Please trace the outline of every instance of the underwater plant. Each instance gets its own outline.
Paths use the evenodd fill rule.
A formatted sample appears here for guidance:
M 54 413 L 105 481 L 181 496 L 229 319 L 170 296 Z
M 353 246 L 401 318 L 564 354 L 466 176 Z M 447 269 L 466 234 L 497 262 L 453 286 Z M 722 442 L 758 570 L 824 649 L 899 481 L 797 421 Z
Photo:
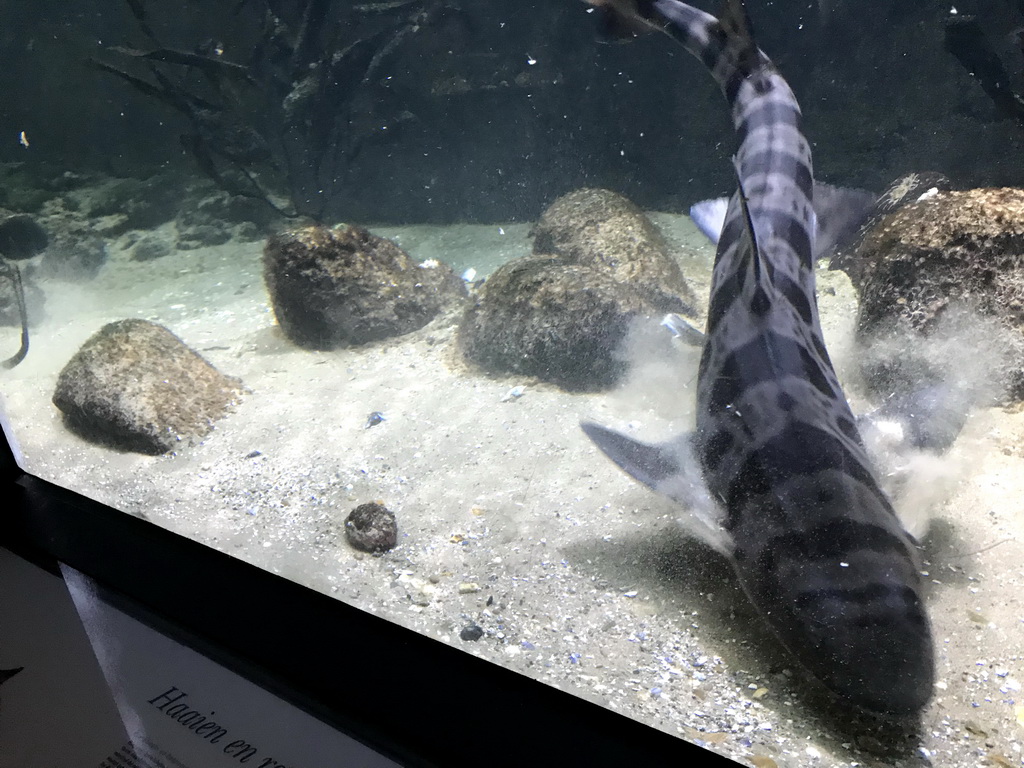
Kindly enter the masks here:
M 179 137 L 184 148 L 193 156 L 200 170 L 226 192 L 263 201 L 283 215 L 325 221 L 348 182 L 347 171 L 360 152 L 373 142 L 391 141 L 399 125 L 414 118 L 398 100 L 378 97 L 386 84 L 382 72 L 407 39 L 460 11 L 442 0 L 397 0 L 356 4 L 331 0 L 239 0 L 230 13 L 239 22 L 229 25 L 218 40 L 195 41 L 190 51 L 163 44 L 145 0 L 125 0 L 145 45 L 103 47 L 104 58 L 90 58 L 89 64 L 124 81 L 145 96 L 161 102 L 184 117 L 189 129 Z
M 0 367 L 11 369 L 18 365 L 27 356 L 29 345 L 28 321 L 23 287 L 20 270 L 5 258 L 0 257 L 0 278 L 11 281 L 15 300 L 17 304 L 21 323 L 21 341 L 19 350 L 16 354 L 0 362 Z

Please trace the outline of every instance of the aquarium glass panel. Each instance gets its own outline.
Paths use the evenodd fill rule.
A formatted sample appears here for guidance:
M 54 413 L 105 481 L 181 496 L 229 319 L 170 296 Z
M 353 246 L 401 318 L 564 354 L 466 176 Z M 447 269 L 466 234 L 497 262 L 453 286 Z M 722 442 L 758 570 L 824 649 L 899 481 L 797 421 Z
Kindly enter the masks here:
M 3 112 L 0 153 L 0 404 L 5 427 L 24 470 L 426 635 L 754 766 L 1020 765 L 1024 740 L 1024 512 L 1024 105 L 1024 4 L 979 0 L 955 7 L 916 0 L 730 0 L 691 7 L 675 0 L 528 2 L 421 0 L 190 0 L 184 3 L 59 1 L 0 4 Z

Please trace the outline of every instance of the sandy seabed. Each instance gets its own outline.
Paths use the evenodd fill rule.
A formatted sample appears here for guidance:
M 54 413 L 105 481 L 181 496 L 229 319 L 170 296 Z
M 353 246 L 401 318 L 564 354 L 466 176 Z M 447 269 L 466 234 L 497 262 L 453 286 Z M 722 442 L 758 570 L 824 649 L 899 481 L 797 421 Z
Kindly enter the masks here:
M 937 690 L 918 727 L 901 728 L 839 713 L 778 647 L 740 591 L 725 560 L 686 536 L 679 509 L 628 478 L 603 457 L 578 428 L 584 418 L 654 441 L 667 438 L 691 426 L 697 357 L 651 329 L 639 334 L 627 355 L 634 364 L 626 383 L 612 393 L 572 395 L 524 377 L 487 377 L 463 365 L 455 349 L 455 316 L 444 317 L 407 336 L 366 347 L 319 353 L 297 349 L 278 330 L 262 280 L 259 242 L 175 252 L 154 262 L 131 262 L 126 251 L 115 251 L 97 279 L 87 283 L 42 282 L 47 315 L 34 327 L 29 358 L 0 378 L 3 411 L 13 428 L 26 470 L 432 637 L 759 768 L 778 766 L 1017 766 L 1024 761 L 1024 412 L 995 408 L 976 412 L 937 472 L 951 489 L 939 500 L 925 550 L 930 586 L 928 602 L 937 644 Z M 59 371 L 84 341 L 107 322 L 135 317 L 162 323 L 226 374 L 239 377 L 251 391 L 204 441 L 159 458 L 119 452 L 87 443 L 67 431 L 51 399 Z M 527 225 L 370 228 L 404 247 L 418 261 L 433 258 L 483 274 L 530 249 Z M 852 358 L 851 330 L 857 302 L 845 274 L 821 273 L 818 288 L 827 341 L 841 373 Z M 379 558 L 358 553 L 344 541 L 343 520 L 357 504 L 380 499 L 398 516 L 399 545 Z M 693 287 L 706 297 L 712 253 L 686 217 L 655 213 Z M 477 642 L 459 638 L 469 624 L 485 631 Z M 8 328 L 0 336 L 13 351 L 17 331 Z M 386 419 L 367 429 L 367 416 L 376 410 Z

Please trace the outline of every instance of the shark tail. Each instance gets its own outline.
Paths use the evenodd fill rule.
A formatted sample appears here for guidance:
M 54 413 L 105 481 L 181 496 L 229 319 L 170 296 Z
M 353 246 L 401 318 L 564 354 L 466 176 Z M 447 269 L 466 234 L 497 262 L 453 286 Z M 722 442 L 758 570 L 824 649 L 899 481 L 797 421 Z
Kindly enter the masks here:
M 762 66 L 767 60 L 760 52 L 754 40 L 749 16 L 742 0 L 726 0 L 719 16 L 719 23 L 727 38 L 727 44 L 735 53 L 735 59 L 739 72 L 744 76 L 748 75 Z
M 662 28 L 653 9 L 653 0 L 583 0 L 596 9 L 598 16 L 598 30 L 601 41 L 627 42 L 649 32 L 658 30 Z

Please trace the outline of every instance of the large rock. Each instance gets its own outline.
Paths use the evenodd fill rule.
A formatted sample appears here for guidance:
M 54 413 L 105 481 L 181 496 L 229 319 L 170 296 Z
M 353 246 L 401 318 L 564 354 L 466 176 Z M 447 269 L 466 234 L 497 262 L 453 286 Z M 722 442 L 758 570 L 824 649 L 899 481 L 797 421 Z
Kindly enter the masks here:
M 639 208 L 625 197 L 609 190 L 586 188 L 568 193 L 551 204 L 541 217 L 534 230 L 534 253 L 555 255 L 564 263 L 591 267 L 603 272 L 614 280 L 628 284 L 653 307 L 666 312 L 688 312 L 695 304 L 695 299 L 661 232 Z
M 897 315 L 906 319 L 915 329 L 926 330 L 952 302 L 967 302 L 989 315 L 1000 316 L 1017 326 L 1024 317 L 1024 190 L 1004 188 L 941 192 L 902 208 L 881 221 L 862 242 L 856 255 L 861 265 L 855 283 L 862 293 L 859 329 L 867 333 L 882 320 Z
M 606 272 L 590 267 L 562 263 L 547 256 L 535 255 L 511 261 L 497 270 L 487 281 L 478 302 L 466 313 L 460 328 L 460 346 L 466 359 L 488 371 L 531 375 L 573 391 L 599 390 L 614 385 L 625 371 L 625 363 L 614 352 L 626 334 L 631 318 L 650 312 L 650 307 L 638 294 Z
M 855 236 L 847 243 L 841 245 L 838 251 L 831 255 L 830 268 L 846 271 L 856 285 L 861 281 L 861 263 L 859 255 L 859 249 L 864 240 L 881 222 L 885 217 L 906 206 L 916 202 L 923 196 L 929 196 L 939 191 L 950 191 L 953 187 L 952 182 L 945 175 L 935 172 L 916 172 L 903 175 L 892 182 L 874 202 Z M 827 185 L 815 184 L 816 199 L 820 187 L 827 188 Z
M 857 335 L 868 344 L 895 337 L 930 337 L 952 314 L 958 316 L 952 334 L 968 334 L 967 318 L 973 315 L 994 320 L 982 336 L 1001 348 L 995 358 L 993 375 L 1001 378 L 1015 398 L 1024 394 L 1024 190 L 1005 188 L 936 192 L 886 215 L 864 238 L 852 256 L 859 267 L 850 273 L 861 295 Z M 977 342 L 960 351 L 977 359 Z
M 677 312 L 692 315 L 693 296 L 659 231 L 633 203 L 607 190 L 582 189 L 558 199 L 543 215 L 535 230 L 534 254 L 505 264 L 490 277 L 463 319 L 458 340 L 465 359 L 489 372 L 532 375 L 571 391 L 594 391 L 615 385 L 627 368 L 617 352 L 634 318 Z
M 443 310 L 460 303 L 465 296 L 465 285 L 448 266 L 433 260 L 417 264 L 396 244 L 353 225 L 332 229 L 313 226 L 269 237 L 264 250 L 264 278 L 278 322 L 289 339 L 301 346 L 314 349 L 328 349 L 362 344 L 408 333 L 424 326 Z
M 244 392 L 240 381 L 222 374 L 164 327 L 144 320 L 130 319 L 109 323 L 90 338 L 66 365 L 59 376 L 52 402 L 65 414 L 66 425 L 85 439 L 125 450 L 157 455 L 172 450 L 184 441 L 200 439 L 211 431 L 215 421 L 224 415 Z

